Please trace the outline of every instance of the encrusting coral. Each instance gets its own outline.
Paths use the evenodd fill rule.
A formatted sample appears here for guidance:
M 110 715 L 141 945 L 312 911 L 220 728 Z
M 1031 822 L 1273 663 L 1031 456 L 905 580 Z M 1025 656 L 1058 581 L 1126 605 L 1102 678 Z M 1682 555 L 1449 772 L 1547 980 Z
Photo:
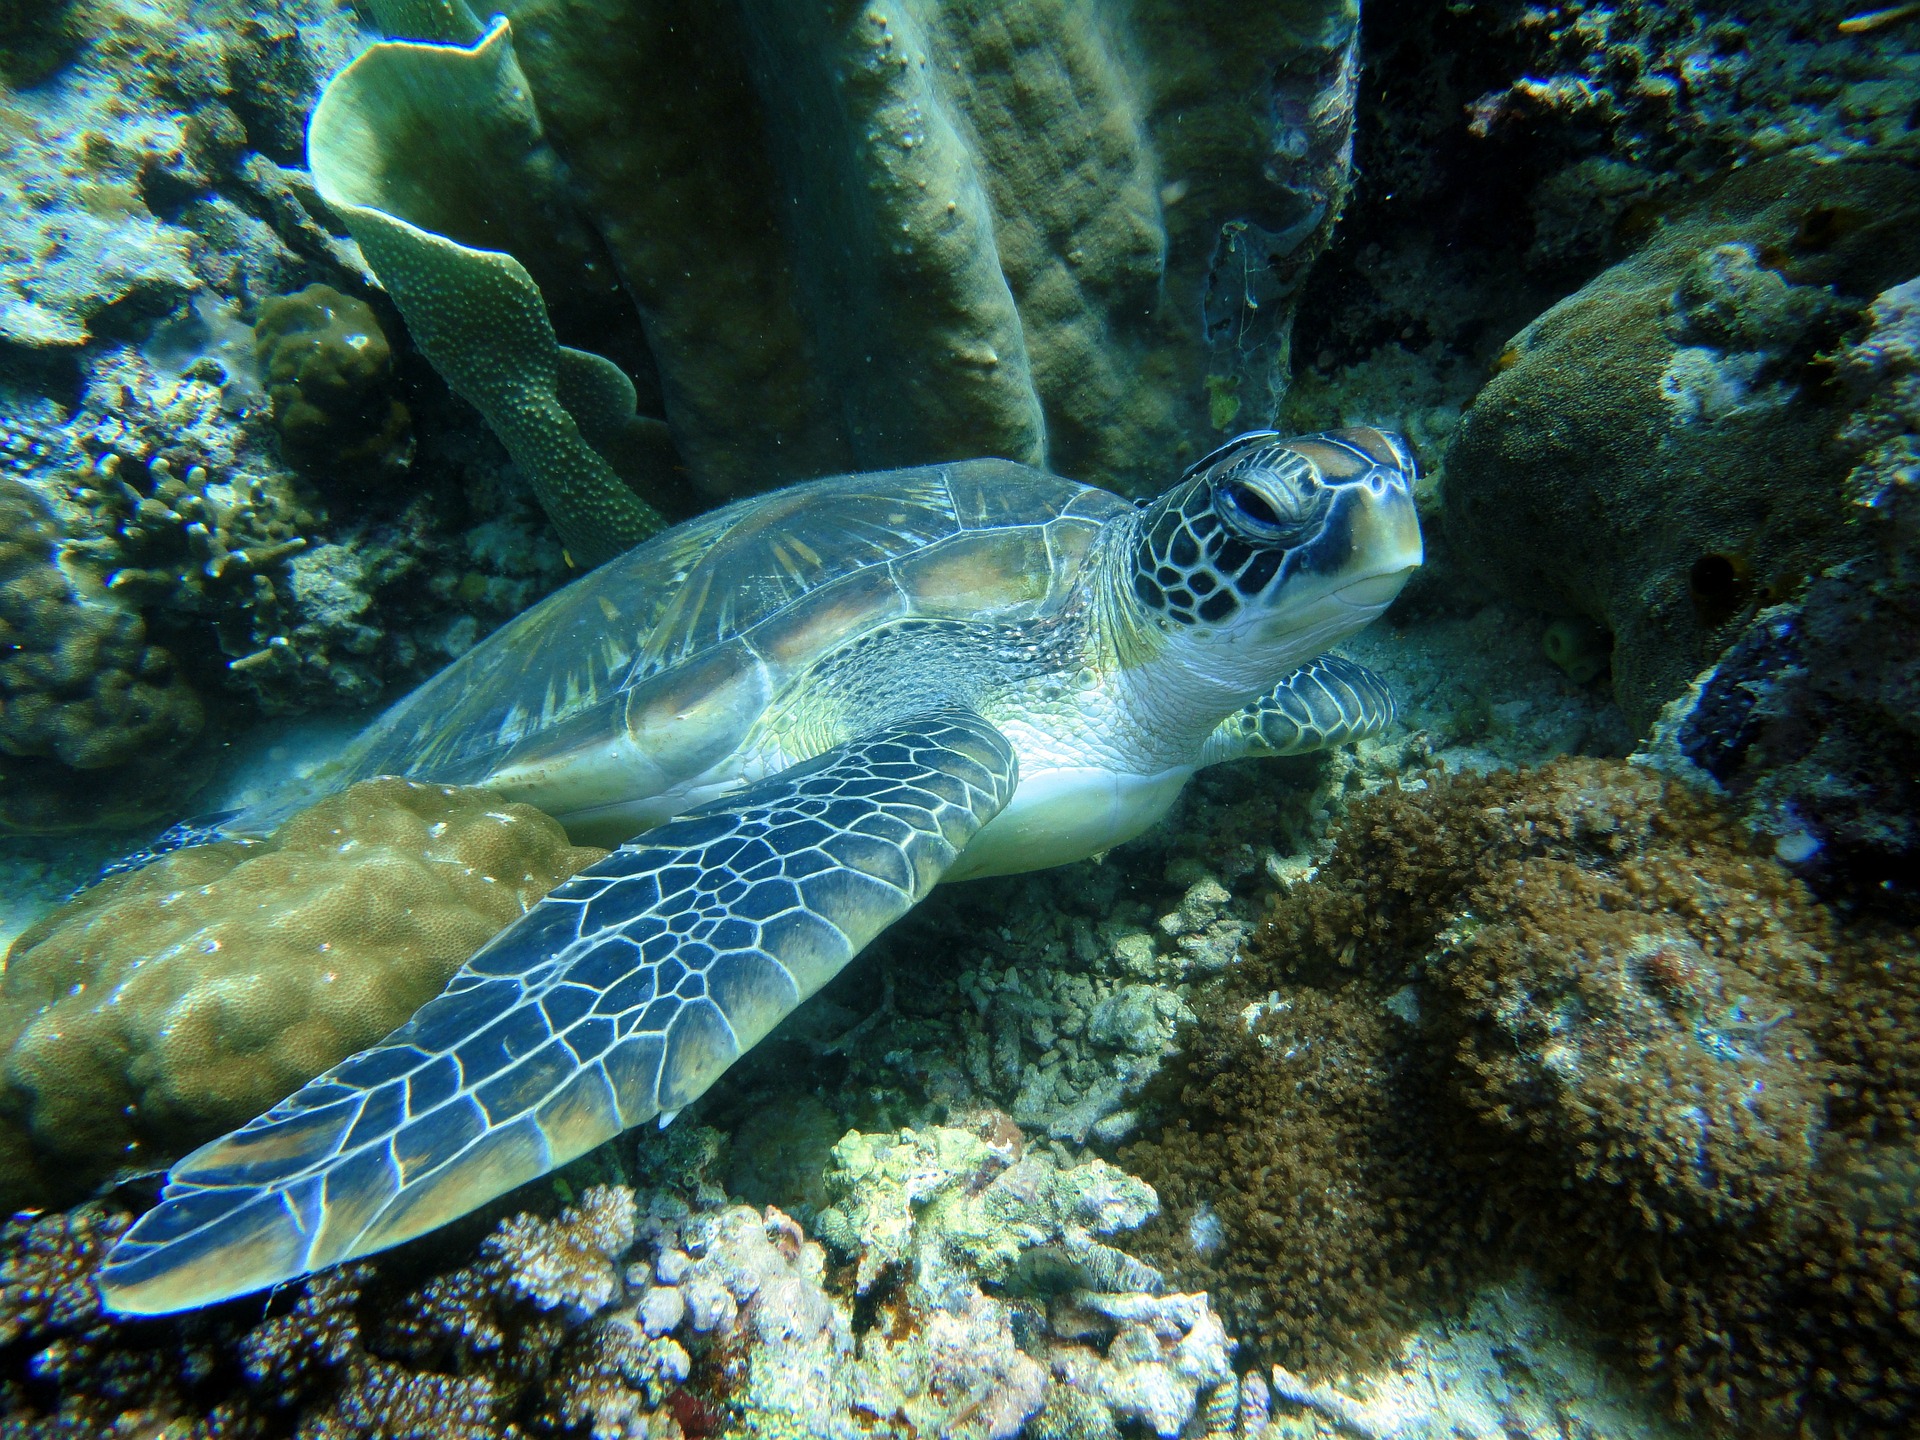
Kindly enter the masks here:
M 1152 1249 L 1184 1283 L 1207 1286 L 1241 1339 L 1286 1366 L 1322 1373 L 1389 1352 L 1412 1307 L 1445 1303 L 1466 1278 L 1518 1262 L 1557 1277 L 1622 1339 L 1678 1411 L 1751 1435 L 1803 1414 L 1833 1434 L 1898 1436 L 1920 1415 L 1920 1376 L 1909 1336 L 1920 1323 L 1920 1247 L 1898 1216 L 1911 1193 L 1920 1060 L 1920 973 L 1911 935 L 1840 926 L 1716 801 L 1658 773 L 1620 762 L 1564 760 L 1528 773 L 1440 776 L 1363 798 L 1337 826 L 1326 862 L 1280 897 L 1245 962 L 1200 1009 L 1172 1124 L 1121 1157 L 1161 1190 L 1168 1213 L 1151 1227 Z
M 163 808 L 182 786 L 181 755 L 204 725 L 202 704 L 169 652 L 149 642 L 143 619 L 107 594 L 89 593 L 62 568 L 59 559 L 60 530 L 50 509 L 34 490 L 11 478 L 0 478 L 0 827 L 39 830 L 138 820 Z
M 263 300 L 254 330 L 260 363 L 284 450 L 302 468 L 342 482 L 381 480 L 405 468 L 411 457 L 410 415 L 393 393 L 393 366 L 391 348 L 374 312 L 366 302 L 316 282 L 293 294 Z
M 302 811 L 262 843 L 225 842 L 175 851 L 132 873 L 110 876 L 28 929 L 13 943 L 0 986 L 0 1202 L 10 1207 L 67 1201 L 117 1169 L 159 1164 L 257 1113 L 323 1069 L 386 1034 L 432 996 L 481 944 L 556 884 L 604 852 L 572 846 L 556 823 L 526 806 L 504 804 L 484 792 L 384 779 L 362 783 Z

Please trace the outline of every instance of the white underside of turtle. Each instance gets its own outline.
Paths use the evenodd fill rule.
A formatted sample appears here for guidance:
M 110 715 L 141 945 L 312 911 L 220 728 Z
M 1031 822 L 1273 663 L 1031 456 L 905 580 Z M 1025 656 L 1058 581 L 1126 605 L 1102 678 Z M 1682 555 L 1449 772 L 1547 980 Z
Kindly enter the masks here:
M 499 933 L 405 1026 L 173 1168 L 161 1201 L 120 1240 L 100 1278 L 109 1306 L 124 1313 L 173 1312 L 273 1285 L 420 1235 L 650 1118 L 670 1118 L 940 881 L 1054 866 L 1110 849 L 1153 825 L 1200 766 L 1248 755 L 1301 753 L 1379 731 L 1393 715 L 1378 678 L 1326 651 L 1386 608 L 1421 557 L 1410 454 L 1394 436 L 1361 429 L 1288 440 L 1260 431 L 1223 446 L 1148 506 L 1006 461 L 974 461 L 814 482 L 741 502 L 670 530 L 551 596 L 394 706 L 312 783 L 232 820 L 234 830 L 263 830 L 316 793 L 380 774 L 483 787 L 549 811 L 580 840 L 619 846 Z

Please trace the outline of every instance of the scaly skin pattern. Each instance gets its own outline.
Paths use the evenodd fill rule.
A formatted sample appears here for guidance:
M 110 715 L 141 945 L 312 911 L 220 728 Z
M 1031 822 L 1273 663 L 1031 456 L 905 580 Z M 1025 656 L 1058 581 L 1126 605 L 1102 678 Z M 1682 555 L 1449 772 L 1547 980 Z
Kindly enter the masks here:
M 1010 745 L 975 714 L 955 709 L 887 729 L 714 805 L 671 821 L 564 882 L 474 956 L 440 996 L 381 1044 L 344 1061 L 236 1133 L 202 1148 L 173 1168 L 165 1200 L 123 1239 L 100 1276 L 103 1291 L 120 1313 L 165 1312 L 277 1283 L 415 1237 L 655 1116 L 677 1111 L 927 892 L 1013 790 L 1017 769 Z
M 771 497 L 700 522 L 633 559 L 641 574 L 673 554 L 680 591 L 617 597 L 654 618 L 622 688 L 559 681 L 572 658 L 484 654 L 441 689 L 469 714 L 460 737 L 419 725 L 437 681 L 397 708 L 360 753 L 473 766 L 496 744 L 495 789 L 640 833 L 553 892 L 471 958 L 442 995 L 381 1044 L 346 1060 L 243 1128 L 175 1166 L 159 1204 L 121 1238 L 99 1278 L 107 1304 L 119 1313 L 170 1313 L 266 1287 L 421 1235 L 656 1115 L 669 1119 L 939 881 L 1076 860 L 1132 837 L 1160 816 L 1198 765 L 1243 754 L 1293 752 L 1371 732 L 1391 717 L 1384 686 L 1357 666 L 1321 652 L 1383 610 L 1420 558 L 1411 457 L 1394 438 L 1364 429 L 1286 441 L 1262 432 L 1223 448 L 1145 509 L 1035 473 L 1058 499 L 1057 528 L 993 462 L 899 473 L 904 497 L 892 504 L 861 476 Z M 549 603 L 520 636 L 573 636 L 609 677 L 618 666 L 592 615 L 622 613 L 604 586 Z M 830 505 L 846 496 L 868 505 L 845 529 L 875 559 L 837 573 L 810 543 L 836 534 Z M 488 675 L 539 685 L 540 714 L 483 685 Z M 736 568 L 696 574 L 716 554 Z

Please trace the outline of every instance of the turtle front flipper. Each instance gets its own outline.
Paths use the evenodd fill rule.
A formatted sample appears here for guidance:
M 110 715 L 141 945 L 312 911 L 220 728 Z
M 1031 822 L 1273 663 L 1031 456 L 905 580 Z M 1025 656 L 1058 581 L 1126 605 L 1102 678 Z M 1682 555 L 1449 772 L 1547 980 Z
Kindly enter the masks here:
M 934 886 L 980 828 L 1006 805 L 1018 780 L 1012 745 L 977 714 L 954 708 L 894 724 L 650 831 L 564 883 L 476 953 L 441 994 L 383 1042 L 346 1060 L 235 1133 L 200 1148 L 173 1168 L 160 1202 L 119 1241 L 98 1279 L 108 1307 L 123 1314 L 166 1314 L 257 1290 L 407 1241 L 563 1164 L 642 1120 L 679 1110 Z
M 1286 756 L 1321 750 L 1382 733 L 1396 716 L 1395 702 L 1385 681 L 1364 666 L 1329 653 L 1292 672 L 1271 691 L 1222 721 L 1205 743 L 1201 763 L 1205 765 L 1252 756 Z

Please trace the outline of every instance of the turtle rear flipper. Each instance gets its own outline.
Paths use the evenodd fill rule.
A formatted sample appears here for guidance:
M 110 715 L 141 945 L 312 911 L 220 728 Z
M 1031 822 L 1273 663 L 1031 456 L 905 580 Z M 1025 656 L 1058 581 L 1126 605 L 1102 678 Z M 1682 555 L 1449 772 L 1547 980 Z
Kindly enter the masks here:
M 1012 745 L 973 712 L 951 708 L 897 723 L 654 829 L 558 887 L 474 956 L 441 994 L 383 1042 L 346 1060 L 243 1128 L 198 1150 L 174 1167 L 160 1202 L 118 1242 L 98 1280 L 109 1309 L 125 1314 L 165 1314 L 241 1295 L 401 1243 L 563 1164 L 644 1119 L 677 1111 L 935 885 L 976 832 L 1008 802 L 1018 778 Z

